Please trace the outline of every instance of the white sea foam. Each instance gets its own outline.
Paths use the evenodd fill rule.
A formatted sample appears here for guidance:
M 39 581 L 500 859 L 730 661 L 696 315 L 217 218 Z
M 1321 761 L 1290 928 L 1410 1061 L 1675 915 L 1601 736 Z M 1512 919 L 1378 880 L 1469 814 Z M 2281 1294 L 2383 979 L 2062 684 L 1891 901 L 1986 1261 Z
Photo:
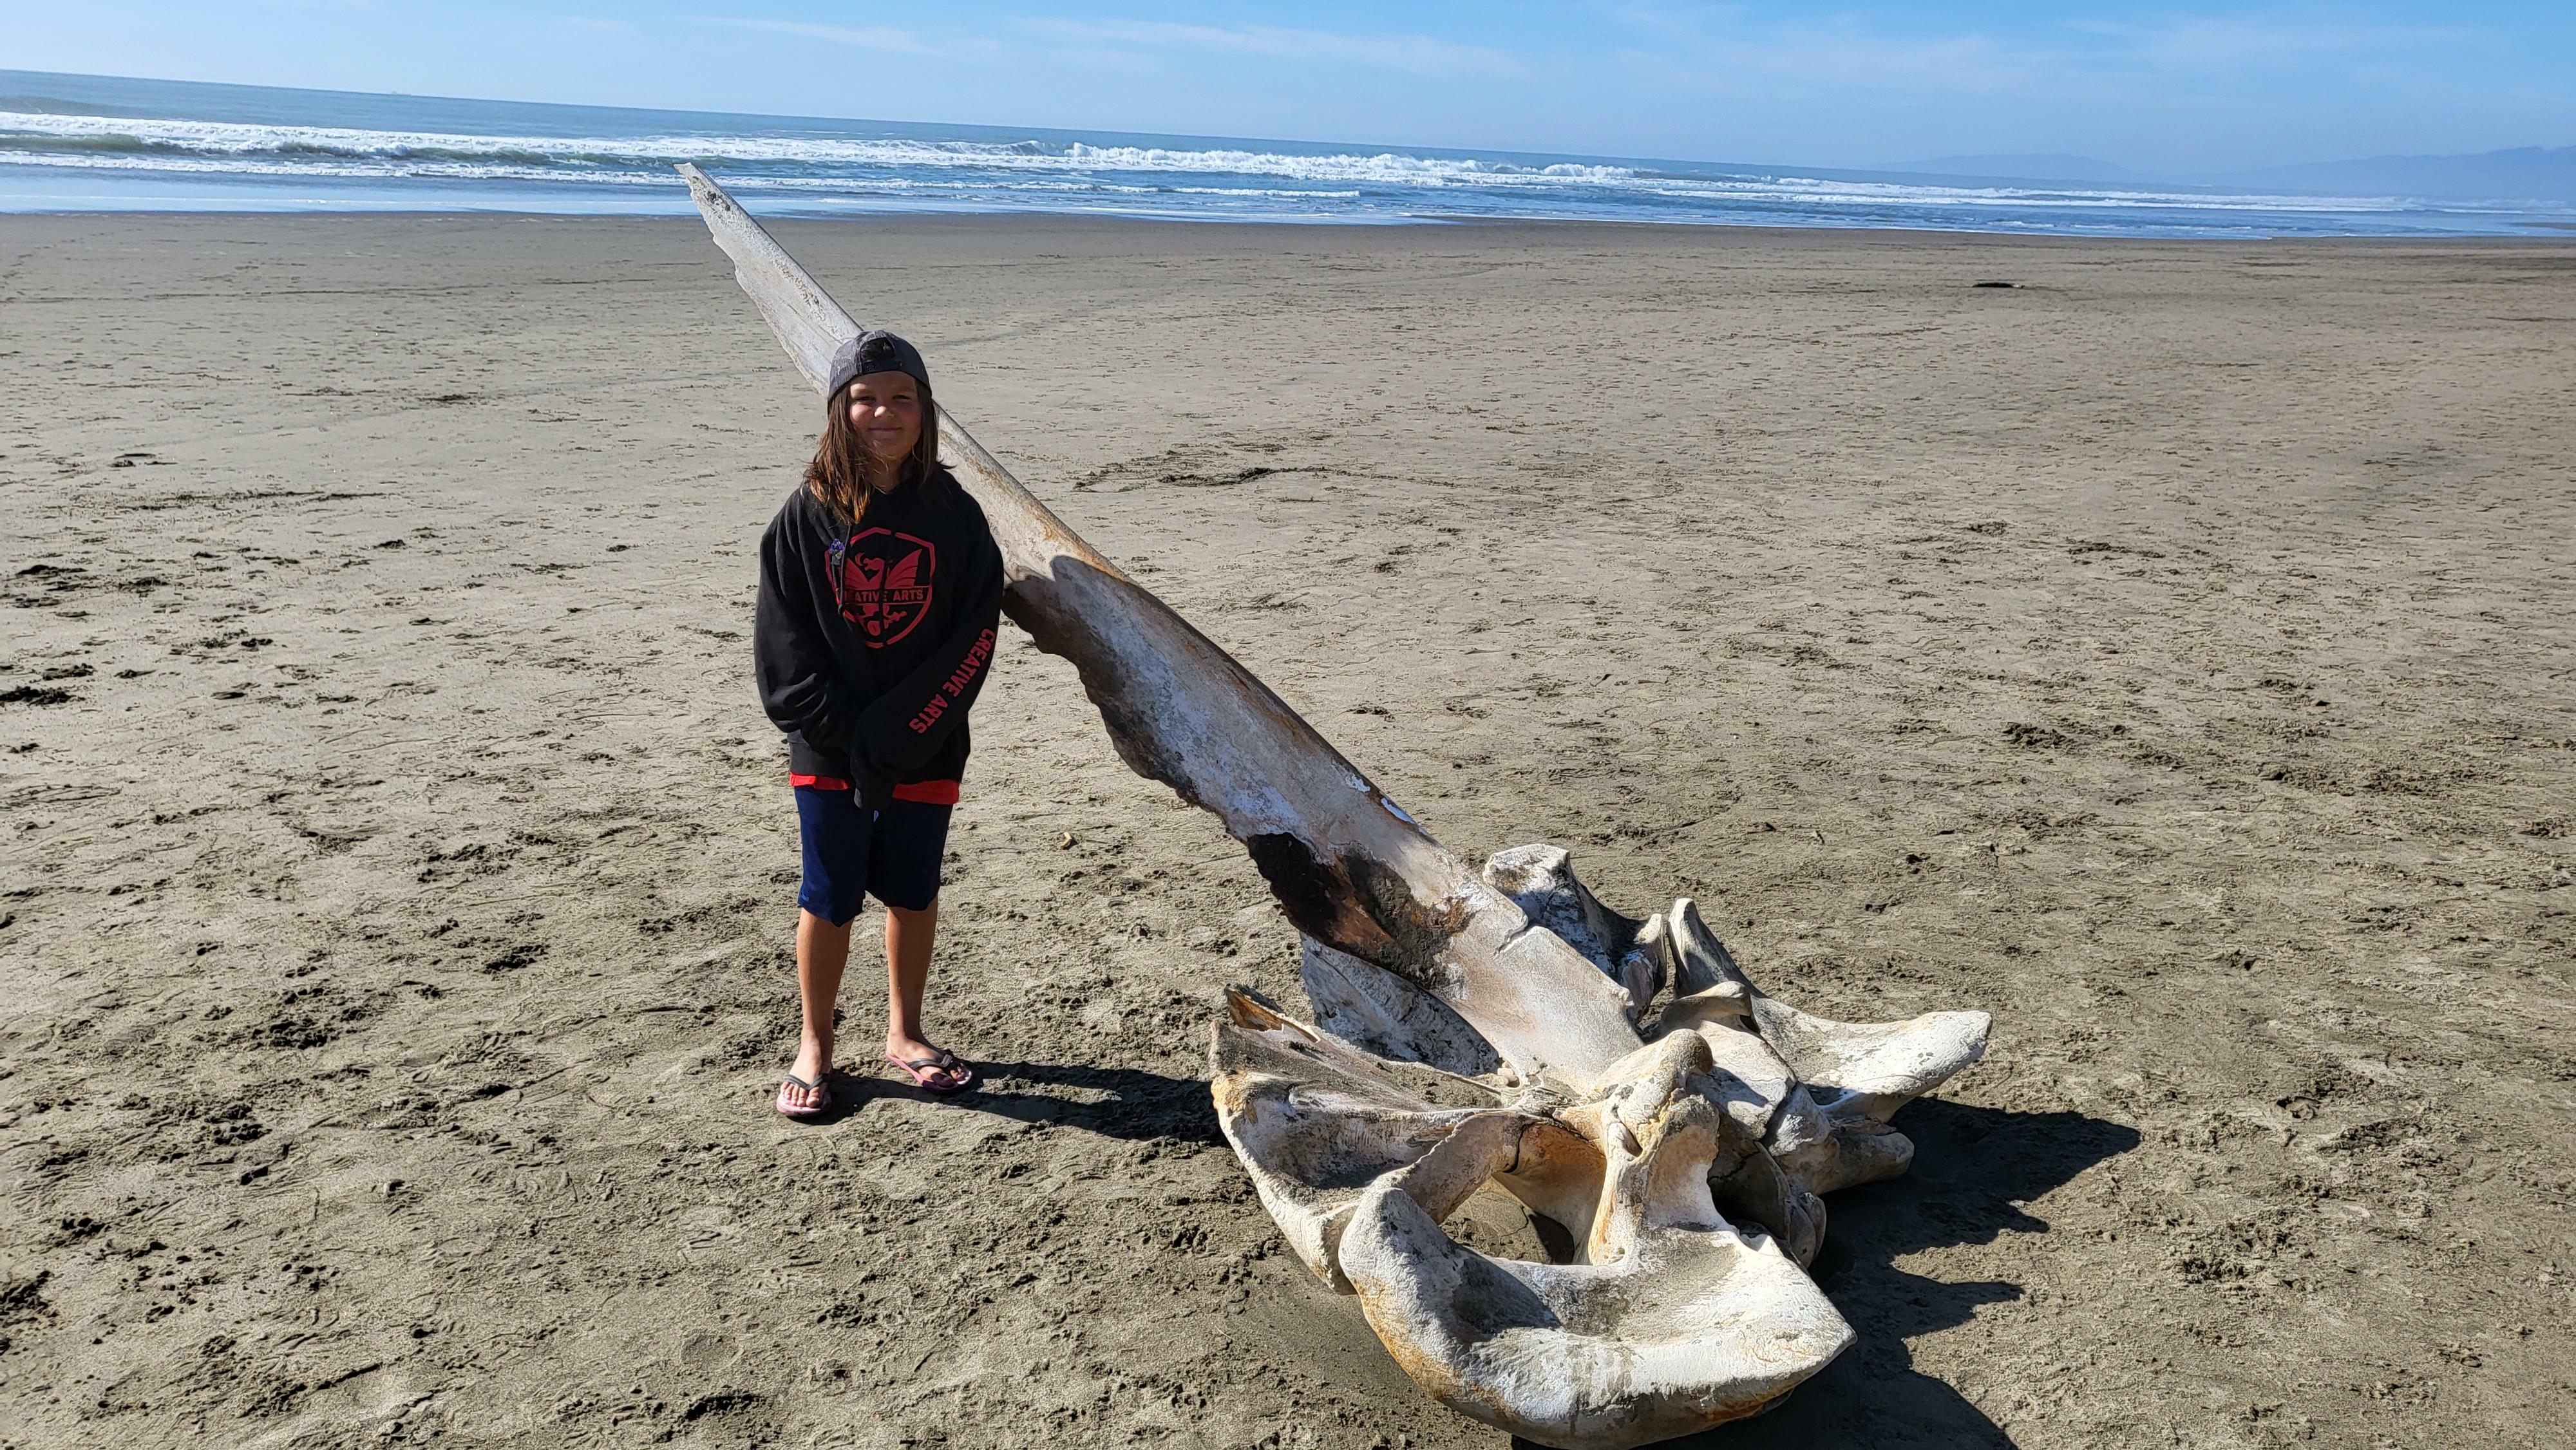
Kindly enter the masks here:
M 1112 210 L 1143 215 L 1369 220 L 1445 215 L 1952 227 L 1969 229 L 2238 235 L 2250 231 L 2451 230 L 2494 209 L 2378 198 L 2203 193 L 2149 188 L 1955 186 L 1602 162 L 1532 163 L 1387 151 L 1161 147 L 1078 141 L 1000 141 L 707 131 L 563 136 L 248 123 L 0 111 L 0 169 L 41 168 L 241 189 L 310 181 L 370 188 L 375 195 L 472 195 L 458 204 L 581 208 L 584 191 L 620 208 L 650 190 L 683 207 L 670 165 L 694 160 L 745 196 L 788 208 L 864 206 Z
M 692 134 L 624 138 L 491 135 L 0 112 L 0 156 L 15 163 L 334 176 L 407 175 L 618 182 L 620 169 L 652 167 L 651 184 L 667 184 L 661 168 L 678 161 L 927 172 L 966 170 L 1012 173 L 1185 173 L 1427 188 L 1617 188 L 1677 199 L 1733 201 L 1761 199 L 1812 205 L 2161 206 L 2318 211 L 2393 208 L 2395 200 L 1925 186 L 1765 176 L 1680 182 L 1622 166 L 1567 163 L 1528 167 L 1471 158 L 1427 157 L 1393 152 L 1298 154 L 1219 148 L 1192 150 L 1120 146 Z M 21 138 L 125 144 L 54 150 L 10 145 Z M 1215 194 L 1252 194 L 1237 187 Z
M 1327 182 L 1377 182 L 1408 186 L 1612 183 L 1635 177 L 1627 167 L 1562 163 L 1533 168 L 1469 158 L 1432 158 L 1390 152 L 1297 154 L 1219 148 L 1200 150 L 1113 146 L 708 134 L 679 134 L 620 138 L 509 136 L 0 112 L 0 155 L 18 163 L 59 155 L 90 156 L 120 154 L 173 162 L 185 157 L 280 158 L 294 166 L 370 160 L 411 166 L 470 165 L 492 160 L 575 168 L 670 164 L 682 161 L 937 170 L 961 168 L 1009 172 L 1160 172 L 1267 176 Z M 92 142 L 76 152 L 33 149 L 23 143 L 43 140 Z
M 2416 206 L 2404 199 L 2130 191 L 2079 192 L 2054 189 L 1954 188 L 1863 182 L 1823 182 L 1786 176 L 1775 180 L 1655 185 L 1656 194 L 1681 199 L 1728 201 L 1763 200 L 1814 206 L 1884 205 L 2004 208 L 2157 209 L 2339 213 L 2413 210 Z

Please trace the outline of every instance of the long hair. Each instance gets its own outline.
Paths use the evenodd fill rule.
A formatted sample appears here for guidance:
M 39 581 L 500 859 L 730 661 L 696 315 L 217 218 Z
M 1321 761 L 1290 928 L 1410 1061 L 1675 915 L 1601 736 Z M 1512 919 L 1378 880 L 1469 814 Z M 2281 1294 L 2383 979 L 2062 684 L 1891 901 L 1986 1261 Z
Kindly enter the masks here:
M 929 383 L 916 380 L 922 422 L 916 445 L 901 459 L 890 463 L 875 459 L 849 421 L 848 386 L 828 399 L 825 426 L 804 480 L 809 493 L 855 527 L 863 516 L 872 493 L 927 485 L 942 474 L 938 453 L 938 411 Z

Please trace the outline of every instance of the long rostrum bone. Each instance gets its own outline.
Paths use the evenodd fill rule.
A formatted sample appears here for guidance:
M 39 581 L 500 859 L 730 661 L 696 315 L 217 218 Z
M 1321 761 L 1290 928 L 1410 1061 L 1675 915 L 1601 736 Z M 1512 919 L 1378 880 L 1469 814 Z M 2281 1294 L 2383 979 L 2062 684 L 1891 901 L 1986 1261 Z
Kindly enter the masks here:
M 939 437 L 960 481 L 982 508 L 1006 562 L 1005 610 L 1041 649 L 1071 660 L 1122 758 L 1141 775 L 1166 783 L 1192 804 L 1213 812 L 1248 851 L 1290 920 L 1308 936 L 1405 978 L 1450 1005 L 1525 1080 L 1547 1076 L 1579 1089 L 1639 1046 L 1621 990 L 1550 931 L 1535 930 L 1520 908 L 1480 879 L 1347 761 L 1258 678 L 1086 543 L 1011 476 L 943 406 Z M 678 167 L 719 246 L 808 384 L 821 390 L 835 349 L 861 330 L 853 320 L 726 192 L 693 165 Z

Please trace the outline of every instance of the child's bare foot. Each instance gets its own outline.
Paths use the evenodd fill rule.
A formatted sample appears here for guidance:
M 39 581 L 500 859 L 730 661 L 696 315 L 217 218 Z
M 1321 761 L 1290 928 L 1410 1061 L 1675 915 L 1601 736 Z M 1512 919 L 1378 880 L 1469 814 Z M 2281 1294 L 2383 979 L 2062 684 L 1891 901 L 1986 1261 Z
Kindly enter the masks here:
M 776 1106 L 781 1114 L 793 1117 L 813 1116 L 825 1110 L 829 1103 L 828 1077 L 831 1070 L 831 1045 L 808 1038 L 804 1041 L 778 1092 Z
M 953 1054 L 918 1038 L 890 1036 L 887 1041 L 884 1060 L 902 1070 L 923 1090 L 940 1095 L 953 1094 L 971 1086 L 976 1079 L 973 1068 Z

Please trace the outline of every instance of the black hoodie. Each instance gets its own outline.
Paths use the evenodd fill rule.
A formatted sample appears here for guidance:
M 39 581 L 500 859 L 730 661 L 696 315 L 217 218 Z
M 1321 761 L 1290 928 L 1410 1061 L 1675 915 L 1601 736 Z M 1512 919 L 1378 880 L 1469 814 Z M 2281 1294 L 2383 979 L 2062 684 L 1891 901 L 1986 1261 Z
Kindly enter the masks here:
M 793 777 L 849 780 L 872 808 L 894 798 L 953 804 L 970 747 L 966 720 L 995 650 L 1003 576 L 1001 557 L 981 510 L 943 468 L 921 483 L 874 495 L 856 527 L 799 486 L 764 533 L 754 635 L 755 677 L 766 713 L 787 735 Z

